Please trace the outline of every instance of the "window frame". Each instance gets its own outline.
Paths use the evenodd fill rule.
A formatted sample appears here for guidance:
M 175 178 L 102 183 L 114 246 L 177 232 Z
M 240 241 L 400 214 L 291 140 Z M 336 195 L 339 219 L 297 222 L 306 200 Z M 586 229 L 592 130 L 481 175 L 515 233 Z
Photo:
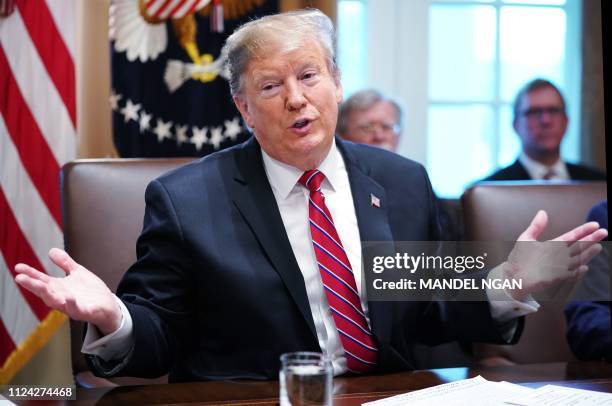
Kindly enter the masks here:
M 580 129 L 581 63 L 582 0 L 566 0 L 565 5 L 535 5 L 517 1 L 494 0 L 489 2 L 471 0 L 361 0 L 366 9 L 366 51 L 364 87 L 375 87 L 403 101 L 405 113 L 405 124 L 398 149 L 399 153 L 428 166 L 428 110 L 430 105 L 446 104 L 450 101 L 434 100 L 429 99 L 428 85 L 429 55 L 428 48 L 429 16 L 430 6 L 439 4 L 466 5 L 485 5 L 495 7 L 496 21 L 496 44 L 494 68 L 495 97 L 492 102 L 475 100 L 453 101 L 449 103 L 460 105 L 480 104 L 493 107 L 495 134 L 490 137 L 493 154 L 493 167 L 497 167 L 501 136 L 501 108 L 508 105 L 508 101 L 501 100 L 500 23 L 501 7 L 517 5 L 539 8 L 563 8 L 566 13 L 565 63 L 563 74 L 565 85 L 562 90 L 567 100 L 569 123 L 568 130 L 562 145 L 562 157 L 572 162 L 580 159 L 579 133 Z

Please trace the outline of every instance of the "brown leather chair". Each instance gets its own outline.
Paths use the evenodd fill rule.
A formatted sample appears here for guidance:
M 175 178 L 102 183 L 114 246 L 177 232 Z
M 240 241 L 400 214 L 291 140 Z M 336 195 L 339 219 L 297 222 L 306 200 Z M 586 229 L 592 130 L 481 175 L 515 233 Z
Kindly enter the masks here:
M 172 159 L 117 159 L 79 160 L 66 164 L 62 169 L 61 183 L 62 199 L 62 214 L 64 233 L 65 249 L 76 261 L 98 275 L 114 291 L 123 274 L 136 259 L 136 240 L 141 231 L 144 213 L 144 193 L 146 186 L 151 180 L 176 167 L 187 163 L 192 159 L 184 158 Z M 166 377 L 155 380 L 132 378 L 118 378 L 110 380 L 95 377 L 88 369 L 84 358 L 80 351 L 83 334 L 83 323 L 70 320 L 72 366 L 75 383 L 80 386 L 109 386 L 135 384 L 145 384 L 167 382 Z
M 515 241 L 540 208 L 547 211 L 549 218 L 548 226 L 542 236 L 541 240 L 553 238 L 585 222 L 589 209 L 607 196 L 607 184 L 603 182 L 577 182 L 555 183 L 529 182 L 483 182 L 475 185 L 467 190 L 462 197 L 465 232 L 465 239 L 469 241 Z M 482 364 L 526 363 L 568 361 L 574 359 L 565 339 L 566 322 L 563 313 L 565 302 L 563 295 L 559 295 L 559 300 L 542 302 L 540 308 L 536 313 L 526 316 L 525 328 L 519 343 L 513 346 L 500 346 L 479 344 L 474 347 L 475 357 Z

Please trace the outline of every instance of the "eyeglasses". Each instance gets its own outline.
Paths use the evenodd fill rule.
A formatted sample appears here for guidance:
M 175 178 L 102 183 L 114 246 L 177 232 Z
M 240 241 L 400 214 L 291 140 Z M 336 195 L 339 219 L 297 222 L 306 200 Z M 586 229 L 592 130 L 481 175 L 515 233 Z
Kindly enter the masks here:
M 522 112 L 522 115 L 530 119 L 536 119 L 534 118 L 540 119 L 545 113 L 552 117 L 557 117 L 565 113 L 564 109 L 560 107 L 551 107 L 539 108 L 533 107 L 535 108 L 530 108 Z
M 377 129 L 383 132 L 392 132 L 398 135 L 402 127 L 399 124 L 395 123 L 370 122 L 357 127 L 360 131 L 368 135 L 374 134 Z

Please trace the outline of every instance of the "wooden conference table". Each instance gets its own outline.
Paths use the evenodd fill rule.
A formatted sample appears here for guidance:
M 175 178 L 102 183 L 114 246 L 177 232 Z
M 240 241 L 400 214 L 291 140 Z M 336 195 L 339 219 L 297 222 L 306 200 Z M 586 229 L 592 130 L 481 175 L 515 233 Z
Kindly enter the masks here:
M 461 379 L 482 375 L 486 379 L 494 381 L 507 381 L 535 387 L 550 383 L 577 388 L 608 392 L 612 392 L 612 363 L 596 362 L 573 362 L 567 363 L 533 364 L 482 368 L 459 368 L 437 369 L 373 376 L 342 378 L 334 378 L 334 405 L 358 405 L 365 402 Z M 77 400 L 67 403 L 108 405 L 124 404 L 129 405 L 152 404 L 181 404 L 188 403 L 204 405 L 219 404 L 246 405 L 278 405 L 278 381 L 261 382 L 253 381 L 217 381 L 215 382 L 198 382 L 92 389 L 77 388 Z

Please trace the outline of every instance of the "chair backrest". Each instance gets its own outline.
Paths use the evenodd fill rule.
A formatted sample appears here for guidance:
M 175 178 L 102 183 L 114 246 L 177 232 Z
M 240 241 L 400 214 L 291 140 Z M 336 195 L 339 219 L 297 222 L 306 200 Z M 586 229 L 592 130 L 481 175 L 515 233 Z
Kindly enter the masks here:
M 62 199 L 62 214 L 65 250 L 79 263 L 98 275 L 114 291 L 123 274 L 136 259 L 136 240 L 141 231 L 144 213 L 144 193 L 146 186 L 151 180 L 172 169 L 192 161 L 189 157 L 171 159 L 119 159 L 79 160 L 66 164 L 62 169 L 61 183 Z M 83 323 L 71 321 L 71 349 L 73 373 L 78 384 L 92 386 L 112 385 L 108 381 L 95 378 L 88 370 L 85 360 L 81 352 Z M 113 380 L 115 384 L 129 384 L 150 383 L 152 381 L 132 378 Z
M 549 217 L 548 226 L 540 239 L 551 239 L 585 222 L 589 209 L 598 202 L 606 198 L 607 192 L 607 182 L 578 182 L 548 183 L 528 181 L 516 182 L 485 182 L 475 185 L 467 190 L 462 197 L 465 232 L 465 239 L 469 241 L 515 241 L 520 234 L 528 225 L 539 209 L 545 209 Z M 564 300 L 544 302 L 537 312 L 526 317 L 525 329 L 519 343 L 513 346 L 475 345 L 475 357 L 482 360 L 495 359 L 517 363 L 568 361 L 574 359 L 565 339 L 566 322 L 563 314 Z

